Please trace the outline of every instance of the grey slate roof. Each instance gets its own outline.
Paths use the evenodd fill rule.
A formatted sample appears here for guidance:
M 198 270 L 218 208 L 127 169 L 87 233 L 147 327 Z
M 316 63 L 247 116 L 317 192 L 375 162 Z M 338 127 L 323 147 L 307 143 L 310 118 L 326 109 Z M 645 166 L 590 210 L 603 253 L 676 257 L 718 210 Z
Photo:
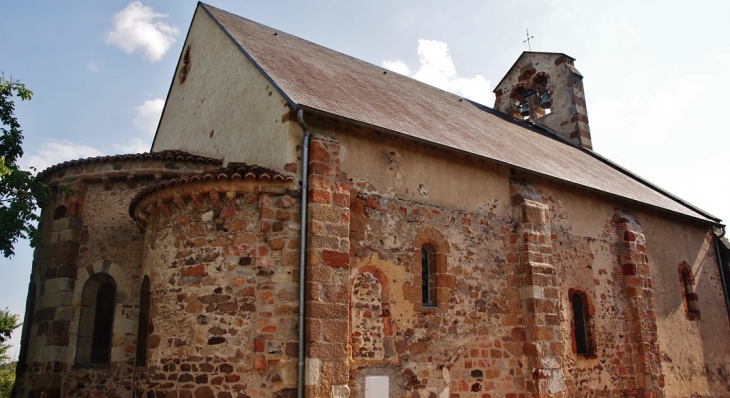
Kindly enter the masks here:
M 479 105 L 455 95 L 379 67 L 205 4 L 199 3 L 272 83 L 296 110 L 300 107 L 330 114 L 355 122 L 394 132 L 407 137 L 449 148 L 556 179 L 707 222 L 718 223 L 719 219 L 675 197 L 591 152 L 573 146 L 511 120 L 490 108 Z

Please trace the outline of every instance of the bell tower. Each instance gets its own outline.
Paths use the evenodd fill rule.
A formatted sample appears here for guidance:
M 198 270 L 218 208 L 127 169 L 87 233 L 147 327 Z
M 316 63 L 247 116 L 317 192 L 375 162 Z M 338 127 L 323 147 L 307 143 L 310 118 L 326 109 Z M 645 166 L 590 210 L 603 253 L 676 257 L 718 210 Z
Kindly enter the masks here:
M 580 147 L 592 150 L 592 146 L 583 85 L 583 75 L 574 67 L 574 58 L 561 53 L 531 52 L 523 52 L 494 90 L 496 97 L 494 108 L 519 120 L 526 120 L 545 127 L 553 131 L 559 136 Z

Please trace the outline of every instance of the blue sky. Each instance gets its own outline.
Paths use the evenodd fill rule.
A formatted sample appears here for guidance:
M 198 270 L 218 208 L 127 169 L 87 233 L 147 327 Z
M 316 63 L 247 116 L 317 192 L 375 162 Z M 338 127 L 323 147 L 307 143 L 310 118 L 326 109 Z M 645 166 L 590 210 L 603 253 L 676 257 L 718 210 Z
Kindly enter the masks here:
M 263 1 L 210 1 L 212 5 L 372 63 L 385 66 L 492 106 L 492 90 L 526 46 L 525 29 L 529 27 L 534 51 L 562 52 L 576 58 L 576 67 L 583 73 L 594 150 L 675 194 L 728 221 L 730 210 L 727 199 L 730 188 L 721 180 L 726 166 L 730 133 L 726 123 L 723 88 L 730 73 L 730 41 L 725 30 L 730 1 L 650 1 L 628 0 L 600 1 L 558 0 L 438 1 L 434 0 L 345 2 L 332 0 L 264 2 Z M 20 79 L 35 93 L 32 101 L 17 104 L 17 115 L 25 133 L 23 166 L 43 167 L 74 158 L 148 150 L 196 4 L 192 1 L 104 1 L 78 0 L 63 2 L 25 0 L 5 3 L 0 21 L 0 70 L 8 77 Z M 32 256 L 26 242 L 19 243 L 14 259 L 0 259 L 0 307 L 23 313 Z M 11 342 L 17 345 L 19 329 Z

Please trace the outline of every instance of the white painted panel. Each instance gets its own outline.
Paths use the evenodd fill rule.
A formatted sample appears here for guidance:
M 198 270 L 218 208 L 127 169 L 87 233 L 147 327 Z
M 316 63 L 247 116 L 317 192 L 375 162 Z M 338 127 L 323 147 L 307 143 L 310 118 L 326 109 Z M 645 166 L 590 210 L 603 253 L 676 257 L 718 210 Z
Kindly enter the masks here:
M 389 376 L 366 376 L 365 381 L 365 398 L 389 398 Z

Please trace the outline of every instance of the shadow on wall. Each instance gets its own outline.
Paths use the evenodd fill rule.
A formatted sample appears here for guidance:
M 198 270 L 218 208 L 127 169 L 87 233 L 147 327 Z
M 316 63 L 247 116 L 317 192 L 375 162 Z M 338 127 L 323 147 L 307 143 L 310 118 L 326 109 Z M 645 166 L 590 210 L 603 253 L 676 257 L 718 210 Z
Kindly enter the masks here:
M 702 344 L 702 355 L 704 367 L 698 370 L 700 374 L 706 377 L 711 391 L 718 394 L 723 393 L 730 395 L 730 358 L 727 349 L 718 351 L 718 347 L 730 347 L 730 323 L 723 293 L 714 243 L 708 235 L 709 247 L 708 255 L 701 259 L 697 269 L 693 269 L 695 286 L 701 319 L 692 322 L 697 323 Z

